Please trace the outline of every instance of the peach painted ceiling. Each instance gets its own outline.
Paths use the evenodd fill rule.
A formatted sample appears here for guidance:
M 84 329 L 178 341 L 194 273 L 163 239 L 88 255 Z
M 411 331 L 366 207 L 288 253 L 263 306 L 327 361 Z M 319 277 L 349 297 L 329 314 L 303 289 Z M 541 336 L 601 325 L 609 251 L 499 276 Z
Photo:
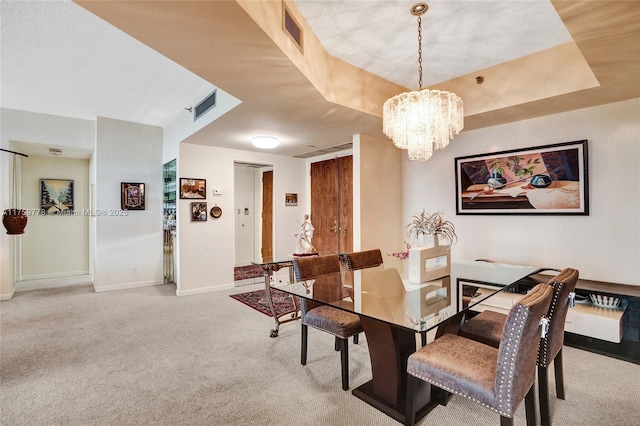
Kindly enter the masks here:
M 298 0 L 284 3 L 304 30 L 304 45 L 301 52 L 282 30 L 282 2 L 278 1 L 82 1 L 1 1 L 1 107 L 91 120 L 101 116 L 164 127 L 216 87 L 238 99 L 241 104 L 188 138 L 185 142 L 251 150 L 250 136 L 269 133 L 284 140 L 276 154 L 295 155 L 348 142 L 356 132 L 381 137 L 381 104 L 388 96 L 417 87 L 417 23 L 408 11 L 414 1 L 397 0 L 339 1 Z M 464 98 L 467 130 L 627 99 L 640 96 L 640 3 L 627 1 L 456 1 L 432 0 L 423 21 L 423 85 L 455 91 Z M 482 86 L 475 83 L 479 74 L 486 78 Z

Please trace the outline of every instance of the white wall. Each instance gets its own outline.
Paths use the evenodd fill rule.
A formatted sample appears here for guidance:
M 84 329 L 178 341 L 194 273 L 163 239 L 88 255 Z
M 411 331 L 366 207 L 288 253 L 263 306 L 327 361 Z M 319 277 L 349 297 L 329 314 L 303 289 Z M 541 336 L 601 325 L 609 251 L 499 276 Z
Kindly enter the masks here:
M 163 284 L 163 255 L 162 200 L 163 194 L 162 155 L 163 149 L 162 128 L 106 118 L 97 117 L 97 144 L 95 161 L 96 179 L 96 209 L 100 214 L 96 216 L 96 246 L 94 284 L 96 291 L 104 291 L 158 284 Z M 136 182 L 145 183 L 145 199 L 146 209 L 142 211 L 121 211 L 120 182 Z
M 12 142 L 28 143 L 37 146 L 59 147 L 81 153 L 85 152 L 88 157 L 95 147 L 95 123 L 91 121 L 8 109 L 0 109 L 0 146 L 5 149 L 14 149 Z M 6 299 L 11 297 L 15 289 L 14 246 L 23 236 L 9 236 L 4 232 L 0 232 L 0 299 Z M 0 204 L 3 208 L 9 208 L 10 200 L 10 172 L 11 156 L 3 152 L 0 156 Z M 26 232 L 30 229 L 28 223 Z
M 403 198 L 403 222 L 408 223 L 412 215 L 424 208 L 429 212 L 442 211 L 456 226 L 458 241 L 451 250 L 453 259 L 489 258 L 507 262 L 561 268 L 570 266 L 579 270 L 581 278 L 636 285 L 640 283 L 640 98 L 467 132 L 458 135 L 446 149 L 437 151 L 428 162 L 410 162 L 404 153 Z M 456 216 L 454 157 L 580 140 L 588 139 L 590 216 L 528 216 L 522 215 L 500 216 Z
M 89 160 L 57 157 L 48 157 L 32 155 L 22 161 L 22 207 L 32 213 L 28 220 L 28 230 L 22 237 L 22 280 L 81 275 L 89 274 L 89 218 L 87 214 L 89 205 Z M 36 214 L 40 208 L 40 179 L 69 179 L 74 181 L 74 215 L 50 215 Z
M 221 208 L 224 214 L 218 219 L 213 219 L 209 216 L 207 222 L 191 222 L 189 211 L 190 200 L 178 200 L 178 216 L 179 262 L 177 274 L 177 295 L 187 295 L 233 287 L 233 278 L 235 245 L 234 238 L 234 161 L 264 164 L 272 164 L 274 168 L 274 259 L 286 259 L 295 249 L 295 235 L 299 223 L 304 216 L 305 196 L 305 160 L 257 152 L 242 151 L 182 143 L 180 147 L 178 178 L 204 178 L 207 182 L 207 206 L 209 210 L 216 202 Z M 284 193 L 299 193 L 298 206 L 284 206 Z M 222 195 L 213 196 L 210 190 L 214 187 L 222 188 Z

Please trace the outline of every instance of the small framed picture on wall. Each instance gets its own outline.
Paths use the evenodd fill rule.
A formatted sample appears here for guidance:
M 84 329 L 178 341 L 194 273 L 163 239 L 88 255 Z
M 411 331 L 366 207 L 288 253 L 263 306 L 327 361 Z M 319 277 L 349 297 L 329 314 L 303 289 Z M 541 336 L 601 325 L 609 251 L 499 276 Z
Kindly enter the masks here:
M 286 193 L 285 196 L 285 206 L 297 206 L 298 204 L 298 194 L 296 193 Z
M 191 210 L 191 221 L 207 221 L 207 216 L 208 212 L 207 207 L 207 202 L 190 202 Z
M 206 179 L 180 178 L 180 199 L 206 199 Z
M 74 211 L 74 181 L 67 179 L 40 179 L 40 188 L 41 210 L 45 215 L 63 215 L 68 214 Z
M 121 182 L 121 210 L 145 210 L 145 183 L 142 183 Z

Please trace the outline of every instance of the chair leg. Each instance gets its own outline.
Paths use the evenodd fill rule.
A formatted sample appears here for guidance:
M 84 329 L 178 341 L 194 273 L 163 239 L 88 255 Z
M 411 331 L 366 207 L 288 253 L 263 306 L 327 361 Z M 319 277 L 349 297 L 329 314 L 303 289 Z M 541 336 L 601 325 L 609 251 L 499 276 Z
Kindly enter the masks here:
M 541 422 L 542 426 L 548 426 L 550 423 L 549 417 L 548 384 L 548 380 L 547 367 L 538 366 L 538 384 L 539 402 L 540 408 Z
M 341 345 L 340 341 L 341 339 L 337 337 L 335 337 L 334 340 L 334 350 L 336 351 L 340 351 Z
M 358 333 L 353 336 L 353 343 L 355 344 L 359 344 L 359 333 Z
M 412 375 L 407 373 L 407 389 L 406 394 L 405 417 L 405 426 L 415 426 L 415 418 L 416 388 L 418 383 L 418 379 Z
M 563 373 L 562 347 L 554 359 L 554 366 L 556 389 L 556 395 L 558 399 L 564 400 L 565 398 L 564 390 Z
M 303 324 L 302 323 L 301 344 L 301 363 L 302 365 L 306 365 L 307 359 L 307 347 L 308 333 L 308 329 L 307 325 Z
M 514 425 L 513 418 L 506 417 L 504 416 L 500 416 L 500 425 L 503 426 L 512 426 Z
M 530 388 L 527 393 L 525 397 L 525 404 L 526 420 L 527 426 L 536 426 L 536 421 L 535 398 L 535 390 L 534 392 L 535 382 Z
M 342 384 L 342 389 L 346 391 L 349 389 L 349 376 L 348 353 L 348 339 L 340 339 L 341 364 Z

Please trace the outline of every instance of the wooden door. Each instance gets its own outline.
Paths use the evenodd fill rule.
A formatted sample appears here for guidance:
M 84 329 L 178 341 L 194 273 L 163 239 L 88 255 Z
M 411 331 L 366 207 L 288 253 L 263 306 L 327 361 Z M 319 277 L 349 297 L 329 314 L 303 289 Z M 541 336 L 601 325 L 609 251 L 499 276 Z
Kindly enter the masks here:
M 323 254 L 345 252 L 352 251 L 352 230 L 353 176 L 352 156 L 347 156 L 311 164 L 311 221 L 315 228 L 312 242 L 318 252 Z
M 272 260 L 272 248 L 273 244 L 272 240 L 273 230 L 273 171 L 265 171 L 262 175 L 262 227 L 261 250 L 261 255 L 264 262 Z

